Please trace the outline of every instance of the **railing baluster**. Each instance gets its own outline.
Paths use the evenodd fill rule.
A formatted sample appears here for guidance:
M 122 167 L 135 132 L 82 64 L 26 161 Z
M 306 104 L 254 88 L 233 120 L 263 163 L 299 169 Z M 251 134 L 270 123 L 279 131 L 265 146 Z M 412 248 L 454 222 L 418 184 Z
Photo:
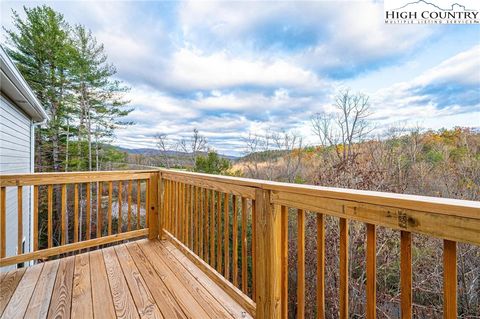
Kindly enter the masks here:
M 49 184 L 51 185 L 48 185 L 47 196 L 48 215 L 47 216 L 47 234 L 48 248 L 51 248 L 53 245 L 53 235 L 52 237 L 53 231 L 52 223 L 53 213 L 53 185 Z
M 180 220 L 179 222 L 180 214 L 180 184 L 181 183 L 177 182 L 175 184 L 175 232 L 174 232 L 176 237 L 178 238 L 179 234 Z
M 372 224 L 366 224 L 367 236 L 367 251 L 366 255 L 367 261 L 367 286 L 366 284 L 367 296 L 366 295 L 367 304 L 366 315 L 367 319 L 376 319 L 376 226 Z
M 237 196 L 233 194 L 232 198 L 233 202 L 232 208 L 233 206 L 233 212 L 232 216 L 233 220 L 232 223 L 233 227 L 232 236 L 232 253 L 233 265 L 232 263 L 233 271 L 233 283 L 237 288 L 238 286 L 238 224 L 237 201 Z
M 325 255 L 325 218 L 323 214 L 317 214 L 317 284 L 316 282 L 317 290 L 317 319 L 325 319 Z
M 39 198 L 38 200 L 39 192 L 39 187 L 40 186 L 36 185 L 33 188 L 33 238 L 33 250 L 36 251 L 38 250 L 39 239 L 38 224 L 38 206 Z
M 17 189 L 17 254 L 19 255 L 23 253 L 22 247 L 23 239 L 23 186 L 18 186 Z
M 123 217 L 122 215 L 123 195 L 123 182 L 121 181 L 119 181 L 118 186 L 118 210 L 117 227 L 118 225 L 117 232 L 118 234 L 122 233 L 122 221 Z M 148 185 L 150 189 L 150 182 Z M 149 209 L 149 207 L 147 207 L 147 212 Z
M 210 192 L 210 258 L 210 263 L 213 268 L 215 267 L 215 228 L 214 217 L 215 219 L 214 212 L 214 205 L 215 203 L 214 192 L 212 189 Z
M 282 271 L 281 286 L 282 291 L 281 293 L 282 301 L 281 299 L 282 313 L 282 318 L 288 318 L 288 270 L 289 272 L 288 263 L 288 208 L 282 205 L 280 210 L 281 218 L 281 271 Z
M 217 191 L 217 268 L 216 268 L 219 273 L 223 272 L 222 271 L 222 235 L 221 228 L 222 230 L 221 215 L 222 217 L 221 193 Z
M 228 281 L 230 277 L 230 266 L 229 245 L 229 194 L 225 192 L 224 197 L 224 246 L 225 244 L 224 253 L 224 276 Z
M 78 242 L 78 225 L 79 223 L 78 218 L 79 210 L 79 201 L 78 184 L 74 184 L 74 243 Z
M 255 223 L 256 217 L 256 201 L 252 200 L 251 210 L 252 212 L 252 240 L 251 245 L 252 261 L 252 299 L 256 301 L 256 221 Z
M 103 183 L 101 182 L 97 182 L 97 235 L 96 233 L 97 238 L 103 237 L 102 236 L 103 221 L 102 214 L 102 191 Z
M 128 200 L 127 198 L 128 203 L 127 222 L 127 231 L 131 231 L 131 224 L 132 206 L 131 208 L 132 200 L 132 180 L 128 181 L 128 189 L 127 187 L 128 195 Z
M 304 318 L 305 312 L 305 248 L 305 213 L 302 209 L 298 209 L 297 212 L 297 251 L 298 255 L 297 274 L 297 318 Z
M 243 197 L 242 198 L 242 206 L 241 215 L 242 223 L 241 221 L 242 227 L 241 232 L 242 252 L 242 291 L 246 294 L 247 294 L 248 286 L 248 277 L 247 272 L 248 274 L 247 263 L 247 199 Z
M 185 235 L 186 233 L 185 244 L 187 246 L 189 246 L 190 240 L 190 232 L 191 222 L 190 224 L 191 215 L 190 211 L 191 205 L 191 196 L 190 185 L 188 184 L 186 184 L 186 230 Z
M 193 211 L 194 219 L 194 227 L 193 231 L 194 231 L 193 251 L 198 255 L 198 249 L 199 245 L 198 240 L 199 234 L 199 230 L 198 205 L 198 187 L 194 185 L 194 213 Z
M 457 252 L 456 241 L 444 240 L 443 260 L 444 272 L 444 304 L 443 308 L 444 312 L 444 319 L 452 319 L 457 318 Z
M 412 242 L 411 233 L 406 231 L 401 231 L 401 239 L 400 243 L 401 247 L 400 265 L 401 297 L 401 319 L 412 319 L 412 255 L 411 248 Z
M 108 202 L 108 213 L 107 211 L 108 217 L 107 215 L 108 221 L 108 235 L 111 235 L 112 233 L 112 210 L 113 192 L 113 183 L 111 180 L 108 185 L 108 197 L 109 195 Z
M 137 192 L 136 205 L 137 211 L 136 228 L 137 230 L 140 229 L 141 211 L 141 184 L 140 180 L 137 180 Z
M 340 281 L 340 319 L 348 319 L 348 254 L 349 238 L 348 221 L 344 218 L 340 218 Z
M 209 255 L 209 251 L 210 231 L 209 210 L 209 195 L 208 197 L 209 192 L 208 189 L 204 189 L 204 213 L 205 227 L 204 225 L 205 230 L 205 234 L 204 253 L 204 258 L 207 263 L 210 263 Z
M 185 211 L 184 206 L 185 208 L 185 194 L 184 189 L 185 185 L 184 183 L 180 183 L 180 201 L 179 220 L 179 233 L 178 237 L 183 244 L 184 242 L 184 229 L 185 223 L 184 219 L 185 219 L 184 215 Z
M 204 258 L 204 198 L 203 193 L 204 189 L 203 188 L 199 188 L 199 195 L 200 199 L 199 208 L 199 214 L 200 224 L 199 228 L 200 232 L 199 241 L 199 248 L 200 250 L 199 255 L 203 260 Z
M 145 183 L 146 187 L 146 196 L 145 215 L 145 227 L 148 228 L 149 228 L 149 223 L 150 205 L 150 191 L 151 185 L 150 179 L 147 179 Z
M 87 183 L 86 186 L 86 239 L 88 240 L 90 239 L 91 231 L 91 206 L 91 183 Z
M 66 184 L 62 184 L 61 193 L 61 245 L 65 245 L 67 242 L 67 235 L 66 214 L 66 207 L 67 203 L 66 202 L 67 198 L 66 197 L 67 186 Z

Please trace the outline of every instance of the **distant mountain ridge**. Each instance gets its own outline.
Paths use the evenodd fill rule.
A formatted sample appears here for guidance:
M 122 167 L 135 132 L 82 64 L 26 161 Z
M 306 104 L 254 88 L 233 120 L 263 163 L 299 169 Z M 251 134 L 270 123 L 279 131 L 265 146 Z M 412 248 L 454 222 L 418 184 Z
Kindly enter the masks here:
M 125 152 L 130 154 L 134 154 L 150 156 L 167 155 L 171 156 L 186 157 L 191 155 L 192 154 L 188 153 L 180 151 L 166 151 L 164 152 L 157 149 L 151 148 L 137 148 L 133 149 L 116 146 L 115 147 L 120 151 Z M 220 154 L 218 155 L 222 158 L 225 158 L 231 160 L 236 160 L 240 158 L 235 156 L 230 155 Z M 206 154 L 206 151 L 202 153 Z

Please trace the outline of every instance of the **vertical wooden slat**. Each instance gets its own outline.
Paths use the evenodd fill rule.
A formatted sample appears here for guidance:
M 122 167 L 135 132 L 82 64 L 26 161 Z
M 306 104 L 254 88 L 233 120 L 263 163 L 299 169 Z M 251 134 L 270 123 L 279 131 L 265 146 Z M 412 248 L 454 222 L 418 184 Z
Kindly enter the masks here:
M 185 234 L 186 238 L 185 239 L 185 243 L 187 247 L 189 246 L 190 238 L 190 229 L 191 225 L 190 220 L 191 216 L 190 212 L 191 200 L 191 196 L 190 185 L 186 184 L 186 222 L 185 220 L 186 225 L 186 229 Z
M 128 195 L 128 203 L 127 222 L 127 230 L 130 231 L 131 231 L 131 224 L 132 206 L 131 208 L 132 200 L 132 180 L 128 181 L 128 189 L 127 187 Z
M 241 231 L 242 253 L 241 251 L 242 257 L 242 291 L 247 294 L 248 285 L 247 264 L 247 198 L 242 197 L 241 221 L 242 227 Z
M 209 209 L 208 211 L 209 205 L 209 198 L 208 196 L 209 192 L 206 188 L 204 191 L 204 222 L 205 233 L 204 254 L 204 260 L 208 263 L 210 263 L 209 254 L 209 246 L 210 232 L 209 213 Z
M 140 180 L 137 180 L 137 192 L 136 205 L 137 211 L 136 228 L 137 230 L 140 229 L 140 225 L 141 209 L 141 184 Z
M 38 250 L 39 239 L 38 226 L 38 213 L 39 197 L 38 199 L 39 193 L 39 187 L 40 186 L 36 185 L 33 188 L 34 192 L 33 193 L 33 250 L 36 251 Z
M 200 229 L 199 246 L 200 252 L 199 256 L 203 259 L 204 259 L 204 198 L 203 193 L 204 189 L 200 187 L 199 192 L 200 200 L 200 204 L 199 208 L 200 208 L 199 214 L 200 222 Z
M 457 251 L 456 241 L 444 240 L 443 262 L 444 266 L 444 307 L 443 307 L 445 319 L 452 319 L 457 318 Z
M 281 296 L 282 318 L 288 318 L 288 274 L 289 270 L 288 265 L 288 208 L 282 205 L 280 210 L 281 218 L 281 268 L 282 272 L 281 283 L 281 290 L 282 288 Z
M 47 234 L 48 248 L 51 248 L 53 245 L 53 228 L 52 224 L 53 212 L 53 185 L 48 185 L 47 196 L 47 205 L 48 209 L 47 224 Z
M 412 319 L 412 253 L 411 249 L 412 243 L 411 233 L 406 231 L 401 231 L 401 258 L 400 264 L 401 306 L 401 319 Z
M 23 186 L 18 186 L 17 189 L 17 242 L 17 254 L 20 254 L 19 255 L 23 253 L 22 249 L 23 235 Z
M 325 311 L 325 222 L 323 214 L 317 214 L 317 280 L 316 284 L 317 296 L 317 319 L 324 319 L 326 314 Z
M 97 238 L 103 237 L 102 236 L 103 221 L 102 210 L 102 191 L 103 183 L 101 182 L 97 182 L 97 235 L 96 233 Z
M 298 255 L 297 260 L 298 264 L 297 265 L 297 318 L 304 318 L 305 314 L 305 212 L 301 209 L 297 209 L 297 251 Z
M 367 267 L 367 281 L 366 288 L 367 294 L 366 298 L 367 302 L 366 315 L 367 319 L 376 319 L 376 226 L 373 224 L 366 224 L 367 234 L 367 250 L 366 254 L 367 262 L 366 269 Z
M 340 281 L 340 303 L 339 301 L 340 309 L 340 319 L 347 319 L 348 317 L 348 254 L 349 238 L 348 221 L 344 218 L 340 218 Z
M 118 183 L 118 212 L 117 225 L 118 227 L 117 232 L 120 233 L 122 232 L 122 213 L 123 195 L 123 183 L 124 182 L 120 181 Z M 148 207 L 147 210 L 148 212 Z
M 224 253 L 224 276 L 228 281 L 230 277 L 230 255 L 229 234 L 229 194 L 225 192 L 224 197 L 224 246 L 225 244 Z
M 200 223 L 199 212 L 199 189 L 196 185 L 194 188 L 195 194 L 195 209 L 194 213 L 195 221 L 195 227 L 194 231 L 195 233 L 194 248 L 195 254 L 199 255 L 199 240 L 200 232 L 199 227 Z
M 214 208 L 215 201 L 214 192 L 212 189 L 210 192 L 210 254 L 209 259 L 210 257 L 210 263 L 213 268 L 215 267 L 215 228 L 214 217 L 215 219 L 214 212 Z
M 86 186 L 86 239 L 89 240 L 91 235 L 91 183 L 87 183 Z
M 4 258 L 6 255 L 6 188 L 1 186 L 0 191 L 0 258 Z
M 183 208 L 184 200 L 183 198 L 184 194 L 183 189 L 184 185 L 183 183 L 179 183 L 179 211 L 178 218 L 179 216 L 178 231 L 178 238 L 183 244 Z
M 252 257 L 252 299 L 256 301 L 256 239 L 257 233 L 256 228 L 257 230 L 255 219 L 256 221 L 257 216 L 256 211 L 256 201 L 252 199 L 252 209 L 251 207 L 252 213 L 252 241 L 251 245 L 252 245 L 251 249 Z
M 107 214 L 108 222 L 108 235 L 111 235 L 112 233 L 112 209 L 113 191 L 113 183 L 111 180 L 108 185 L 108 210 Z
M 222 226 L 221 222 L 222 216 L 222 197 L 220 192 L 217 192 L 217 268 L 216 268 L 219 273 L 223 272 L 222 271 Z
M 66 184 L 62 184 L 61 193 L 61 244 L 64 245 L 66 244 L 67 233 L 66 216 L 66 190 L 67 192 Z
M 256 277 L 256 318 L 263 318 L 276 319 L 281 317 L 281 306 L 278 304 L 281 299 L 281 233 L 281 220 L 280 205 L 271 205 L 271 195 L 270 191 L 260 189 L 256 189 L 255 194 L 255 199 L 258 211 L 255 215 L 256 219 L 254 221 L 258 230 L 256 242 L 256 252 L 258 255 L 256 259 L 257 264 L 256 269 L 258 273 Z
M 232 218 L 233 218 L 232 225 L 233 228 L 232 233 L 232 267 L 233 283 L 237 288 L 238 286 L 238 223 L 237 202 L 237 198 L 235 194 L 232 198 L 233 202 L 233 206 L 232 204 L 233 211 Z
M 149 179 L 147 180 L 146 181 L 146 197 L 145 216 L 145 227 L 149 228 L 149 218 L 150 208 L 149 210 L 150 204 L 150 179 Z
M 183 184 L 182 195 L 183 193 L 182 200 L 183 198 L 182 202 L 183 214 L 182 213 L 183 218 L 182 227 L 182 235 L 183 243 L 186 244 L 187 224 L 187 185 L 185 184 Z
M 79 215 L 78 217 L 79 211 L 79 195 L 78 184 L 74 184 L 74 243 L 78 242 L 78 238 L 79 232 L 78 228 L 79 226 L 79 219 L 78 221 Z
M 176 182 L 176 188 L 175 195 L 176 205 L 175 212 L 176 210 L 175 217 L 175 235 L 178 239 L 179 238 L 180 214 L 180 183 L 178 182 Z

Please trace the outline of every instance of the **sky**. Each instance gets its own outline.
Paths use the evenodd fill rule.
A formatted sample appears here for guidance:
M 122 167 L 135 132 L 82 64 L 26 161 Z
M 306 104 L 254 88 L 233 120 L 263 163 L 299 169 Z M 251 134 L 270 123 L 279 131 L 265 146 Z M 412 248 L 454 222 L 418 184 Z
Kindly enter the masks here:
M 331 112 L 334 97 L 342 88 L 369 95 L 372 115 L 370 119 L 379 132 L 393 126 L 420 126 L 426 129 L 452 128 L 456 126 L 480 127 L 480 25 L 389 25 L 384 23 L 383 1 L 338 1 L 292 2 L 294 1 L 234 2 L 199 1 L 189 2 L 161 1 L 111 1 L 1 2 L 1 25 L 11 29 L 11 9 L 21 12 L 23 4 L 29 7 L 45 3 L 62 13 L 70 24 L 81 24 L 92 30 L 97 39 L 104 44 L 110 60 L 118 70 L 117 77 L 132 88 L 126 97 L 135 109 L 127 118 L 135 122 L 134 126 L 117 132 L 114 144 L 128 148 L 155 147 L 155 134 L 162 133 L 174 139 L 189 136 L 195 127 L 206 137 L 210 146 L 222 154 L 243 155 L 246 137 L 268 130 L 294 132 L 302 136 L 306 145 L 318 143 L 311 129 L 310 120 L 314 113 Z M 0 39 L 6 41 L 3 30 Z

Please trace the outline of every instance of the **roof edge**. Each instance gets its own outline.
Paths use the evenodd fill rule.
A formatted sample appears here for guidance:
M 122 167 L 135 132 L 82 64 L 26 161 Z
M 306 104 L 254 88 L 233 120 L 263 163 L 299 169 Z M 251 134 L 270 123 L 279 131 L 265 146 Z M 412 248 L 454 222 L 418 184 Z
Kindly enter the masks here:
M 0 46 L 0 66 L 2 71 L 2 78 L 4 74 L 4 76 L 12 83 L 15 88 L 17 92 L 16 93 L 20 95 L 25 99 L 26 103 L 18 103 L 17 105 L 24 111 L 32 117 L 35 122 L 42 122 L 49 119 L 49 117 L 39 101 L 30 87 L 6 52 L 2 46 Z M 2 83 L 2 89 L 3 91 L 5 85 Z

